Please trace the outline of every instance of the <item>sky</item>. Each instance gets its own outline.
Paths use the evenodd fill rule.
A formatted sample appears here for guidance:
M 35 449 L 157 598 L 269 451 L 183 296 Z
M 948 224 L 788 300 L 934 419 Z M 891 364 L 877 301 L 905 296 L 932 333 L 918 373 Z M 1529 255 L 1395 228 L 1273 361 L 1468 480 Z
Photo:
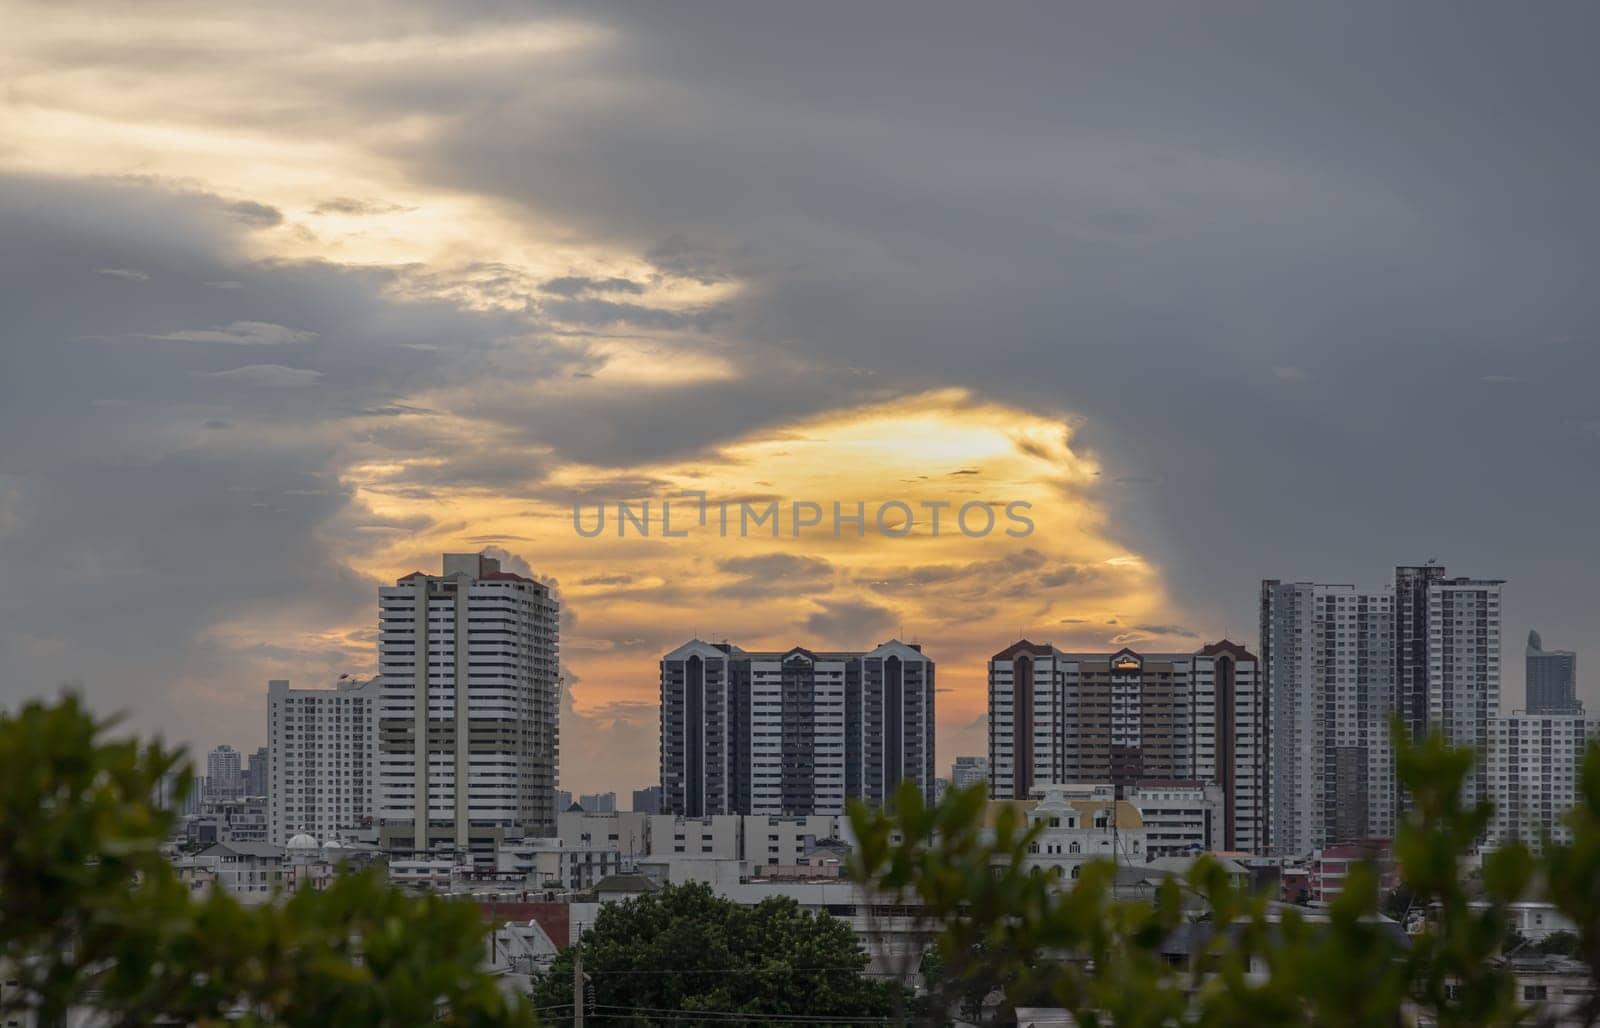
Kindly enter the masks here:
M 1384 584 L 1395 563 L 1438 559 L 1456 573 L 1505 578 L 1506 708 L 1520 705 L 1522 636 L 1579 651 L 1580 694 L 1599 703 L 1595 571 L 1600 568 L 1600 292 L 1596 286 L 1600 10 L 1586 3 L 1115 4 L 277 4 L 245 12 L 190 2 L 0 4 L 0 706 L 74 687 L 131 728 L 197 747 L 262 745 L 268 678 L 309 686 L 375 670 L 376 588 L 454 551 L 487 549 L 557 587 L 563 603 L 562 787 L 626 791 L 656 780 L 658 657 L 694 635 L 753 647 L 869 648 L 893 636 L 919 642 L 938 663 L 939 762 L 984 750 L 984 659 L 1022 635 L 1073 649 L 1189 650 L 1225 635 L 1253 646 L 1260 578 Z M 662 501 L 686 492 L 785 508 L 781 535 L 577 533 L 572 508 Z M 939 535 L 919 515 L 905 536 L 788 529 L 792 502 L 877 506 L 950 503 Z M 1031 535 L 953 533 L 954 510 L 1028 502 Z

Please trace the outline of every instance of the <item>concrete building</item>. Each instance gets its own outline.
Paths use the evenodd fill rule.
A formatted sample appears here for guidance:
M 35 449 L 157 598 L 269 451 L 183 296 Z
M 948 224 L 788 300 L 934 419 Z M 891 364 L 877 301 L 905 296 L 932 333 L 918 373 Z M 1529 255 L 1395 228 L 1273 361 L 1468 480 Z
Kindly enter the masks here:
M 907 779 L 931 801 L 934 788 L 934 663 L 916 647 L 892 640 L 868 652 L 813 651 L 800 647 L 781 652 L 750 652 L 731 645 L 692 641 L 667 654 L 660 663 L 662 809 L 694 817 L 735 813 L 781 815 L 840 814 L 851 797 L 879 804 Z
M 380 590 L 380 710 L 376 793 L 385 849 L 394 852 L 430 852 L 436 847 L 471 854 L 477 861 L 490 862 L 500 841 L 553 832 L 559 708 L 558 603 L 544 583 L 501 569 L 497 559 L 471 554 L 444 554 L 442 575 L 415 572 Z
M 247 756 L 245 769 L 243 773 L 243 792 L 245 796 L 266 798 L 270 782 L 269 747 L 263 746 Z
M 990 795 L 996 799 L 1025 799 L 1035 788 L 1072 782 L 1105 781 L 1121 790 L 1147 778 L 1197 780 L 1219 784 L 1225 799 L 1219 840 L 1229 850 L 1257 850 L 1265 844 L 1268 786 L 1268 706 L 1254 654 L 1226 640 L 1189 654 L 1142 654 L 1126 648 L 1110 654 L 1069 653 L 1023 640 L 996 654 L 989 662 Z
M 592 813 L 581 811 L 558 812 L 556 838 L 562 845 L 576 848 L 589 847 L 614 849 L 620 855 L 627 870 L 631 870 L 633 862 L 649 854 L 649 833 L 651 815 L 629 812 Z
M 1436 728 L 1454 745 L 1470 747 L 1481 755 L 1489 750 L 1490 724 L 1500 714 L 1501 652 L 1501 580 L 1448 578 L 1429 584 L 1429 663 L 1428 728 Z M 1488 762 L 1480 758 L 1463 788 L 1463 802 L 1469 805 L 1488 796 Z
M 1361 592 L 1353 586 L 1264 580 L 1260 602 L 1261 649 L 1272 709 L 1272 851 L 1304 855 L 1333 843 L 1391 836 L 1405 801 L 1395 780 L 1388 722 L 1394 713 L 1415 737 L 1437 728 L 1451 743 L 1487 751 L 1490 720 L 1498 714 L 1500 699 L 1500 579 L 1450 578 L 1442 564 L 1397 565 L 1393 586 L 1378 592 Z M 1487 763 L 1480 762 L 1464 793 L 1468 801 L 1487 794 Z
M 661 814 L 662 800 L 662 791 L 660 785 L 656 785 L 640 789 L 633 790 L 631 808 L 633 812 L 648 814 Z
M 1395 784 L 1389 720 L 1396 708 L 1395 653 L 1396 630 L 1394 592 L 1361 592 L 1351 585 L 1267 580 L 1262 583 L 1260 613 L 1262 659 L 1272 711 L 1271 764 L 1271 849 L 1278 853 L 1303 855 L 1333 842 L 1392 835 L 1395 825 Z
M 379 681 L 341 677 L 332 689 L 294 689 L 286 679 L 269 681 L 267 738 L 267 842 L 284 846 L 291 837 L 304 832 L 325 840 L 371 826 L 375 808 L 374 767 L 377 753 Z
M 1583 713 L 1583 707 L 1576 697 L 1576 665 L 1577 655 L 1574 651 L 1544 650 L 1538 631 L 1530 631 L 1525 654 L 1526 669 L 1525 710 L 1529 715 L 1559 714 L 1570 715 Z
M 607 792 L 606 793 L 584 794 L 579 797 L 579 805 L 586 811 L 592 813 L 614 813 L 616 809 L 616 792 Z
M 1434 584 L 1447 578 L 1447 569 L 1433 560 L 1423 565 L 1400 565 L 1396 567 L 1392 593 L 1395 617 L 1393 662 L 1395 681 L 1395 706 L 1414 738 L 1425 734 L 1429 724 L 1428 710 L 1430 650 L 1429 641 L 1429 594 Z
M 1220 785 L 1194 780 L 1172 780 L 1150 779 L 1135 783 L 1124 790 L 1124 798 L 1139 811 L 1145 827 L 1145 851 L 1151 858 L 1174 857 L 1225 849 L 1220 831 L 1225 807 L 1224 791 Z
M 206 789 L 204 795 L 204 800 L 218 802 L 236 800 L 243 794 L 243 779 L 240 753 L 230 745 L 222 744 L 210 751 L 207 758 Z
M 979 782 L 987 784 L 989 775 L 989 761 L 987 757 L 979 756 L 962 756 L 956 758 L 952 766 L 950 784 L 953 789 L 963 789 Z
M 625 864 L 622 854 L 613 847 L 590 845 L 569 845 L 558 839 L 543 838 L 501 843 L 496 852 L 496 871 L 502 875 L 513 875 L 525 881 L 530 887 L 580 891 L 593 888 L 606 878 L 623 872 Z
M 990 825 L 1007 805 L 1020 811 L 1030 829 L 1037 827 L 1040 834 L 1029 846 L 1027 867 L 1052 872 L 1065 881 L 1077 880 L 1084 864 L 1093 859 L 1110 859 L 1121 865 L 1142 865 L 1148 861 L 1146 826 L 1138 809 L 1129 801 L 1116 799 L 1117 788 L 1109 783 L 1069 783 L 1038 786 L 1028 800 L 991 801 L 988 812 Z
M 1533 715 L 1515 711 L 1511 716 L 1494 719 L 1490 725 L 1490 743 L 1485 777 L 1489 796 L 1495 807 L 1486 842 L 1493 847 L 1518 839 L 1538 849 L 1547 833 L 1557 843 L 1571 843 L 1571 833 L 1564 823 L 1564 814 L 1579 801 L 1578 781 L 1588 741 L 1600 737 L 1600 720 L 1572 714 Z

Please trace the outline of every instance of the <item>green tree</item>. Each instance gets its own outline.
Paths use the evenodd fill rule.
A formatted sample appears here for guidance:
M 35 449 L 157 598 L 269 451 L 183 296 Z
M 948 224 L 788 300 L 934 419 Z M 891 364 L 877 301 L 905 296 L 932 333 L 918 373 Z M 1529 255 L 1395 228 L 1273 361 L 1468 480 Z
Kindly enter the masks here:
M 804 911 L 790 898 L 771 898 L 747 907 L 717 896 L 705 884 L 686 884 L 604 907 L 581 941 L 583 968 L 591 983 L 589 1001 L 606 1024 L 681 1023 L 682 1012 L 709 1011 L 791 1016 L 801 1022 L 819 1016 L 889 1017 L 896 1009 L 899 985 L 863 974 L 868 961 L 848 923 L 829 915 Z M 571 1023 L 574 951 L 569 947 L 535 984 L 535 1002 L 547 1024 Z
M 64 1025 L 70 1008 L 96 1008 L 114 1025 L 187 1024 L 410 1026 L 436 1021 L 463 1026 L 533 1025 L 529 1005 L 507 1000 L 480 967 L 484 931 L 476 907 L 437 899 L 413 900 L 385 887 L 375 874 L 340 877 L 323 893 L 304 889 L 280 902 L 247 909 L 219 890 L 195 898 L 159 851 L 172 826 L 172 816 L 150 802 L 161 778 L 176 773 L 180 797 L 191 782 L 180 753 L 158 745 L 106 738 L 110 725 L 91 716 L 73 696 L 56 703 L 31 702 L 14 716 L 0 716 L 0 963 L 17 986 L 7 991 L 3 1014 L 31 1013 L 42 1026 Z

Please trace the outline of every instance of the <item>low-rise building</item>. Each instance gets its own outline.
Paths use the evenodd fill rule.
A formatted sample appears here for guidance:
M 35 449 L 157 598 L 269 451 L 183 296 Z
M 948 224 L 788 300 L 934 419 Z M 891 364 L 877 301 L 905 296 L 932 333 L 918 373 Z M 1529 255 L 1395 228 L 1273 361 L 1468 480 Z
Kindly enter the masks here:
M 1147 854 L 1151 857 L 1176 856 L 1216 850 L 1220 843 L 1220 813 L 1225 802 L 1221 786 L 1196 780 L 1146 779 L 1129 786 L 1123 796 L 1140 811 L 1147 833 Z
M 622 873 L 624 859 L 616 848 L 589 845 L 571 846 L 554 839 L 526 839 L 518 843 L 502 843 L 496 850 L 496 873 L 502 879 L 519 877 L 534 889 L 555 888 L 578 890 L 591 889 L 605 878 Z
M 1392 841 L 1387 839 L 1372 839 L 1357 842 L 1336 844 L 1315 851 L 1309 863 L 1307 886 L 1310 901 L 1318 903 L 1329 903 L 1342 893 L 1352 868 L 1363 861 L 1372 861 L 1378 869 L 1380 892 L 1386 893 L 1393 890 L 1398 883 Z

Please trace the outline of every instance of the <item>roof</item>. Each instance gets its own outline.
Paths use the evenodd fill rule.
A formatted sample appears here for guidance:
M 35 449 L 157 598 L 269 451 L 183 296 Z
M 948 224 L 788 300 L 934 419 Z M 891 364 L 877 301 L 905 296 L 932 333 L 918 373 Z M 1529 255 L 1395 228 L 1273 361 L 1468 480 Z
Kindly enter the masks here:
M 284 847 L 262 842 L 229 841 L 216 843 L 195 855 L 203 856 L 225 852 L 240 856 L 246 856 L 269 859 L 281 859 L 285 853 Z
M 725 657 L 740 662 L 782 662 L 798 657 L 817 663 L 847 663 L 864 659 L 899 655 L 904 660 L 925 660 L 931 665 L 933 661 L 921 652 L 920 644 L 908 644 L 894 638 L 869 651 L 824 651 L 796 645 L 784 650 L 748 650 L 726 643 L 709 643 L 697 638 L 688 641 L 663 655 L 662 662 L 680 661 L 698 655 L 704 658 L 716 659 Z
M 618 874 L 606 877 L 596 884 L 593 891 L 597 894 L 652 893 L 659 890 L 660 886 L 656 882 L 641 874 Z
M 1203 646 L 1198 655 L 1209 656 L 1214 656 L 1225 653 L 1241 661 L 1257 661 L 1257 657 L 1244 646 L 1225 638 L 1220 641 Z
M 1003 661 L 1011 660 L 1022 654 L 1041 655 L 1048 654 L 1053 647 L 1049 644 L 1036 644 L 1024 638 L 995 654 L 990 660 Z

